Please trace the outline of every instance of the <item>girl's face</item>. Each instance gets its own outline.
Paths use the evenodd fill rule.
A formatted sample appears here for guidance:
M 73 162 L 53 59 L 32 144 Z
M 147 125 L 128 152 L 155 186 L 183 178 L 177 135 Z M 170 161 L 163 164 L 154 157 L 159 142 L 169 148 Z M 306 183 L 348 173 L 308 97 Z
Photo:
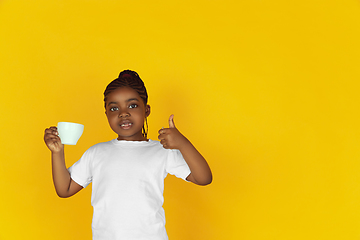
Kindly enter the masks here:
M 139 95 L 134 89 L 127 87 L 121 87 L 108 94 L 106 102 L 106 115 L 110 126 L 113 131 L 118 134 L 118 140 L 139 141 L 143 141 L 147 139 L 142 135 L 142 130 L 144 123 L 145 119 L 150 113 L 150 106 L 145 104 Z

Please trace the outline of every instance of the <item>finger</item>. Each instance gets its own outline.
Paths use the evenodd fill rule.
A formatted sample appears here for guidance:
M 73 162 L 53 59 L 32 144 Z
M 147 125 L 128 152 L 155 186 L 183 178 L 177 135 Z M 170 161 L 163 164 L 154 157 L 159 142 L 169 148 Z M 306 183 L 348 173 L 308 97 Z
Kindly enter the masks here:
M 46 129 L 45 130 L 45 134 L 49 133 L 52 134 L 56 134 L 57 135 L 58 134 L 57 127 L 51 127 Z
M 50 128 L 46 128 L 45 131 L 45 133 L 51 133 L 53 130 Z
M 169 128 L 175 128 L 174 119 L 173 121 L 174 115 L 172 114 L 169 119 Z
M 48 132 L 44 134 L 44 139 L 55 137 L 58 137 L 58 135 L 53 133 L 54 132 Z
M 50 135 L 48 136 L 47 136 L 44 138 L 45 142 L 52 141 L 60 141 L 60 138 L 58 136 L 54 135 Z
M 57 127 L 51 127 L 52 131 L 53 129 L 53 134 L 58 135 L 59 135 Z
M 161 136 L 161 134 L 165 134 L 166 132 L 166 131 L 163 126 L 162 129 L 161 128 L 158 132 Z
M 49 130 L 51 131 L 45 132 L 44 137 L 51 136 L 57 136 L 55 137 L 59 136 L 58 132 L 56 131 L 55 131 Z

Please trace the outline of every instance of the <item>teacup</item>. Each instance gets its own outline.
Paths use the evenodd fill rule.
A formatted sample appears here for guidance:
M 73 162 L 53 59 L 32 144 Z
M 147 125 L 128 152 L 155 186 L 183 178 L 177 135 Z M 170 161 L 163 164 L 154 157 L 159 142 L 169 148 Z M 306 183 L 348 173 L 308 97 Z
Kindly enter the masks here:
M 78 141 L 82 134 L 84 129 L 84 125 L 76 123 L 68 122 L 59 122 L 57 126 L 57 128 L 59 135 L 62 144 L 71 145 L 76 145 L 77 141 Z

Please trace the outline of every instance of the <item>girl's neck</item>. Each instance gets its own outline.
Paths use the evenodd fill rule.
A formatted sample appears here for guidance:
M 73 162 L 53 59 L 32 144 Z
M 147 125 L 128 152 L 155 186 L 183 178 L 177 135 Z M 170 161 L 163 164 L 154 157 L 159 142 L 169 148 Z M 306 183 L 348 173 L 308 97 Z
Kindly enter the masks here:
M 139 138 L 133 138 L 135 139 L 129 138 L 124 138 L 119 136 L 117 139 L 119 141 L 146 141 L 150 140 L 145 137 Z

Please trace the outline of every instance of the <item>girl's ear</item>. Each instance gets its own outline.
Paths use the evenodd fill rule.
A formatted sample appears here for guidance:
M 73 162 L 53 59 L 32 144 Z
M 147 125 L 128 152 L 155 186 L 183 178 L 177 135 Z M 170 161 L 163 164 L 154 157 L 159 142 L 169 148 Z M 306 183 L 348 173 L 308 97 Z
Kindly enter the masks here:
M 150 105 L 146 105 L 145 111 L 145 115 L 147 118 L 150 114 Z

